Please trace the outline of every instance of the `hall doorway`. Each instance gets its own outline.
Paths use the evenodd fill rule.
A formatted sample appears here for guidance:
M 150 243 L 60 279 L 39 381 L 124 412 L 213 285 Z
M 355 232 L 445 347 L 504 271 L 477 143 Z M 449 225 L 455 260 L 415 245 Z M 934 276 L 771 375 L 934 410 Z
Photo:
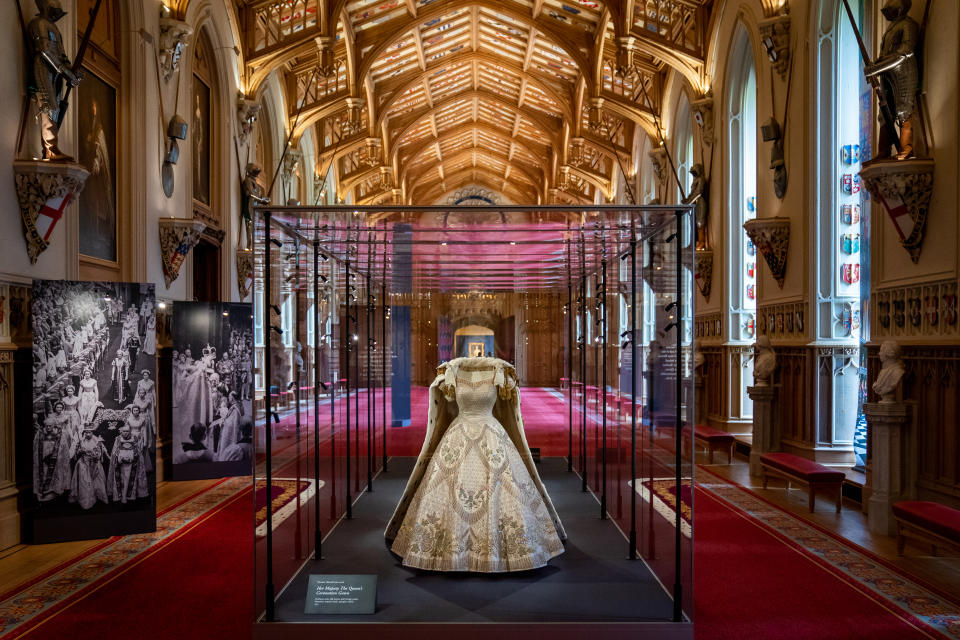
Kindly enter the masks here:
M 221 300 L 220 289 L 220 247 L 209 241 L 202 238 L 193 250 L 193 295 L 195 300 L 201 302 L 213 302 Z
M 495 356 L 494 331 L 486 327 L 475 325 L 469 325 L 457 329 L 454 335 L 454 350 L 453 357 L 482 357 L 487 356 L 491 357 Z

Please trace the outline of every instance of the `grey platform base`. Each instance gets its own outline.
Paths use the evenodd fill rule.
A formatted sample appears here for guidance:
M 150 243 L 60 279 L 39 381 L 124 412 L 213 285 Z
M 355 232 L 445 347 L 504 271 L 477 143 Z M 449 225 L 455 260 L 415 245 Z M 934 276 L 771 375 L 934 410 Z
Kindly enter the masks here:
M 403 567 L 384 545 L 383 530 L 401 494 L 414 462 L 414 458 L 391 458 L 388 473 L 377 476 L 374 492 L 365 494 L 355 503 L 353 520 L 342 520 L 325 541 L 321 562 L 308 561 L 277 598 L 276 622 L 254 624 L 254 639 L 325 637 L 374 638 L 438 638 L 464 640 L 474 637 L 529 640 L 531 632 L 544 631 L 553 638 L 583 638 L 596 633 L 605 638 L 693 638 L 693 625 L 672 623 L 672 600 L 644 562 L 627 560 L 627 542 L 611 522 L 598 519 L 598 505 L 592 494 L 581 492 L 579 476 L 567 472 L 565 459 L 547 457 L 537 466 L 568 533 L 565 552 L 546 567 L 532 571 L 503 574 L 435 573 Z M 379 576 L 377 612 L 367 616 L 321 616 L 304 614 L 304 597 L 309 574 L 375 574 Z

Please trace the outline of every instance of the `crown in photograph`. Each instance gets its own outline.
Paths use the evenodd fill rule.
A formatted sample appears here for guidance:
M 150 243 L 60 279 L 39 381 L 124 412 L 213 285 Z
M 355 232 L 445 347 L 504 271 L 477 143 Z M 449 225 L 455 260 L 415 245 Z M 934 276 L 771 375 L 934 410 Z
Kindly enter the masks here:
M 203 349 L 201 353 L 205 356 L 215 356 L 217 352 L 216 348 L 208 343 Z

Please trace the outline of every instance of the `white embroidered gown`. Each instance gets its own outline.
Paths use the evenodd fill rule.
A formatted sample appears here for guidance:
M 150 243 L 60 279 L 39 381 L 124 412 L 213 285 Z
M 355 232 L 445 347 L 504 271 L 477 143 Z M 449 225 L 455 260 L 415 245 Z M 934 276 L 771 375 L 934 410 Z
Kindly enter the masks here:
M 404 565 L 429 570 L 487 572 L 521 571 L 541 567 L 564 550 L 562 542 L 566 535 L 536 471 L 523 433 L 515 375 L 510 365 L 496 358 L 464 358 L 451 361 L 431 389 L 430 423 L 424 447 L 404 495 L 385 534 L 393 552 L 401 557 Z M 495 413 L 509 424 L 506 429 Z

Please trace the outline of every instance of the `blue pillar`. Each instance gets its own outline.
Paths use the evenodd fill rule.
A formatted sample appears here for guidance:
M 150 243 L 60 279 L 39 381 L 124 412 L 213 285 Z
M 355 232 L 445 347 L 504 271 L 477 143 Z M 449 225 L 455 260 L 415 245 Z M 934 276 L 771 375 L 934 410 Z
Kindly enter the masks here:
M 410 426 L 411 419 L 411 315 L 409 306 L 392 306 L 391 311 L 391 335 L 392 339 L 391 362 L 392 417 L 391 426 L 396 427 Z
M 392 372 L 391 379 L 392 401 L 392 427 L 410 426 L 411 421 L 411 310 L 409 306 L 391 306 L 391 352 Z M 391 291 L 395 293 L 412 293 L 412 224 L 394 224 L 393 229 L 392 256 L 393 256 Z

